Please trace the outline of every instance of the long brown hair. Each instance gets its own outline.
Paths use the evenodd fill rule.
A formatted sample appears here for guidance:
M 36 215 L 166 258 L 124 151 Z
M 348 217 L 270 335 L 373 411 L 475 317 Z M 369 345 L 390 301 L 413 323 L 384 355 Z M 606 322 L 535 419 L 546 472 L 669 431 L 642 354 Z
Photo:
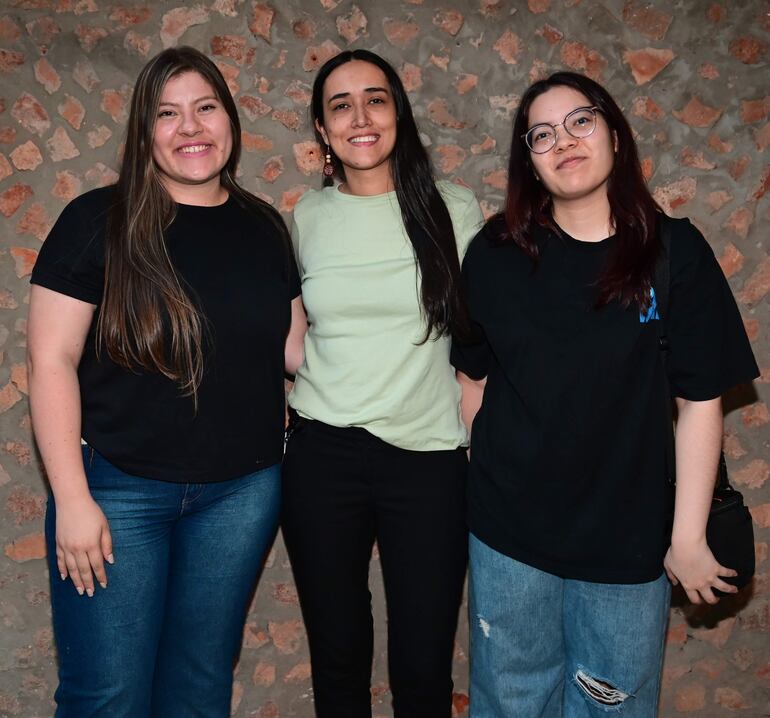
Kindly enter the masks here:
M 557 72 L 545 79 L 532 84 L 524 93 L 514 120 L 508 171 L 508 186 L 504 213 L 506 230 L 499 238 L 502 243 L 511 242 L 516 244 L 537 264 L 539 250 L 532 233 L 533 223 L 554 228 L 551 195 L 536 177 L 523 136 L 529 128 L 529 111 L 535 98 L 556 87 L 568 87 L 584 94 L 591 106 L 595 106 L 617 139 L 617 150 L 607 186 L 611 224 L 615 230 L 617 240 L 597 283 L 596 305 L 600 307 L 616 299 L 625 307 L 635 302 L 641 309 L 646 309 L 650 301 L 650 290 L 657 260 L 662 248 L 658 232 L 661 210 L 651 195 L 644 178 L 631 128 L 617 104 L 603 87 L 589 78 L 574 72 Z
M 241 204 L 272 222 L 282 237 L 287 238 L 285 225 L 275 210 L 240 187 L 234 180 L 241 149 L 241 131 L 237 110 L 224 78 L 214 63 L 198 50 L 184 46 L 164 50 L 149 61 L 139 75 L 133 93 L 120 172 L 107 222 L 105 284 L 97 325 L 97 349 L 104 347 L 112 361 L 128 369 L 140 368 L 161 374 L 177 382 L 183 395 L 191 395 L 197 404 L 197 392 L 203 373 L 204 318 L 184 288 L 171 262 L 164 235 L 176 215 L 176 204 L 164 187 L 152 156 L 153 136 L 162 91 L 169 79 L 187 72 L 195 72 L 211 85 L 229 118 L 232 135 L 232 151 L 220 175 L 221 185 Z

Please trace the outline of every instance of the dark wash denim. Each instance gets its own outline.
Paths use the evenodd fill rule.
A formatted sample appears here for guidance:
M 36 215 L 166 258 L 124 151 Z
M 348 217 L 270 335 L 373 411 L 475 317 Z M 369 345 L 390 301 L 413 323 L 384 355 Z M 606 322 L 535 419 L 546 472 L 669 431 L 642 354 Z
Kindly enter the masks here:
M 247 605 L 261 564 L 275 534 L 280 502 L 280 467 L 276 465 L 234 480 L 205 484 L 170 483 L 127 475 L 87 446 L 82 449 L 90 491 L 108 519 L 114 544 L 115 565 L 107 565 L 108 589 L 96 585 L 94 598 L 79 596 L 70 580 L 61 581 L 55 559 L 55 502 L 49 497 L 46 526 L 54 631 L 59 657 L 59 686 L 56 692 L 57 718 L 225 718 L 229 717 L 233 666 L 240 647 Z
M 360 427 L 338 428 L 315 421 L 293 422 L 283 466 L 282 531 L 292 565 L 309 640 L 316 718 L 371 718 L 370 684 L 373 655 L 373 622 L 368 577 L 373 542 L 377 541 L 386 595 L 388 627 L 388 665 L 395 718 L 450 718 L 452 709 L 452 654 L 467 559 L 467 530 L 465 524 L 465 487 L 467 460 L 465 449 L 441 451 L 410 451 L 390 445 Z

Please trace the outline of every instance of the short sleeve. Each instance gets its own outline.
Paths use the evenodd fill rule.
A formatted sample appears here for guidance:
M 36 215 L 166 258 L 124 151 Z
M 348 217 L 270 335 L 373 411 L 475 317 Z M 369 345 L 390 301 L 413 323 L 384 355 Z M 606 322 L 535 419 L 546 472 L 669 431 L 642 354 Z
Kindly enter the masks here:
M 454 367 L 474 380 L 484 379 L 490 371 L 491 351 L 483 327 L 483 313 L 484 303 L 481 298 L 485 279 L 479 265 L 478 252 L 486 242 L 484 229 L 472 241 L 462 265 L 462 274 L 463 288 L 467 299 L 471 323 L 471 335 L 465 338 L 453 337 L 450 358 L 450 362 Z
M 735 385 L 750 381 L 760 374 L 746 334 L 741 316 L 727 281 L 718 264 L 712 250 L 701 233 L 687 220 L 675 220 L 672 227 L 671 246 L 671 278 L 668 329 L 669 353 L 667 364 L 672 393 L 681 398 L 698 401 L 716 398 Z
M 75 199 L 67 205 L 52 228 L 41 249 L 31 276 L 31 283 L 97 306 L 101 302 L 104 284 L 104 230 L 106 222 L 106 204 L 100 200 L 106 197 L 101 189 L 98 197 L 92 192 Z

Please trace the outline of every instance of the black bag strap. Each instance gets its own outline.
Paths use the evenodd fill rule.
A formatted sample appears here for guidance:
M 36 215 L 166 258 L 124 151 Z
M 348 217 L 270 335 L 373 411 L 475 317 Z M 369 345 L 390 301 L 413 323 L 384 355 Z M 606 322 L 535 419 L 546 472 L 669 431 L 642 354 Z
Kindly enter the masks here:
M 673 424 L 673 412 L 667 370 L 667 361 L 669 349 L 669 344 L 667 334 L 667 323 L 670 283 L 671 220 L 667 216 L 660 215 L 658 221 L 659 232 L 663 250 L 657 262 L 653 281 L 658 319 L 658 336 L 660 353 L 663 369 L 667 425 L 669 429 L 666 450 L 666 461 L 668 478 L 671 484 L 675 484 L 676 479 L 675 464 L 675 450 Z M 721 450 L 716 480 L 715 491 L 730 490 L 730 486 L 724 452 Z

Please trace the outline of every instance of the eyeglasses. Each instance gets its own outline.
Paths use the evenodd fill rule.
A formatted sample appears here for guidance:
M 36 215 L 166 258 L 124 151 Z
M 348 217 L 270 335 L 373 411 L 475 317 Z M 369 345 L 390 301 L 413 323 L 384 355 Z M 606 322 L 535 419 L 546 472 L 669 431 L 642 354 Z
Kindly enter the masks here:
M 534 126 L 521 136 L 531 151 L 538 154 L 546 153 L 554 147 L 557 141 L 557 127 L 562 127 L 570 136 L 580 139 L 590 136 L 596 128 L 596 114 L 597 106 L 577 108 L 566 115 L 562 123 L 555 125 L 547 123 L 542 123 Z

